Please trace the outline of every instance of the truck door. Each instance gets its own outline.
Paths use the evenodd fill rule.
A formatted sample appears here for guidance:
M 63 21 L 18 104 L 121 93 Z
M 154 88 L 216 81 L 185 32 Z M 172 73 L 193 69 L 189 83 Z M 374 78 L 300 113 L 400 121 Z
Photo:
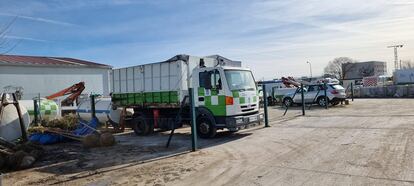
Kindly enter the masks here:
M 222 77 L 219 70 L 214 69 L 212 70 L 199 72 L 199 86 L 197 89 L 196 101 L 196 105 L 203 106 L 207 108 L 212 112 L 214 116 L 226 116 L 226 99 L 225 92 L 223 88 Z

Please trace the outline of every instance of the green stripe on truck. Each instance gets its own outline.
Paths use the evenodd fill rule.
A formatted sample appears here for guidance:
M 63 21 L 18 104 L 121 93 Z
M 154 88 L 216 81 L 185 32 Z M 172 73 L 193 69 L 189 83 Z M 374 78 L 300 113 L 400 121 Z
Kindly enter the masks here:
M 225 101 L 226 97 L 225 95 L 219 95 L 217 96 L 205 96 L 205 102 L 204 106 L 210 110 L 213 114 L 213 115 L 218 116 L 226 116 L 226 105 Z M 212 98 L 213 99 L 215 100 L 213 104 Z
M 239 91 L 235 90 L 233 92 L 232 90 L 232 95 L 234 98 L 238 98 L 239 96 Z
M 116 93 L 112 94 L 112 102 L 116 105 L 122 106 L 139 105 L 146 103 L 158 103 L 171 104 L 175 104 L 179 102 L 178 92 L 176 91 L 165 91 L 161 92 L 157 92 L 135 93 Z
M 153 92 L 153 101 L 156 103 L 161 103 L 161 92 Z
M 161 92 L 161 102 L 164 103 L 170 103 L 170 92 Z
M 204 96 L 205 95 L 204 91 L 206 90 L 202 87 L 199 87 L 198 90 L 198 96 Z
M 213 89 L 211 90 L 210 91 L 212 96 L 214 96 L 218 95 L 218 90 Z
M 239 103 L 242 104 L 247 103 L 245 101 L 245 97 L 240 97 L 239 99 Z
M 220 105 L 216 105 L 212 106 L 208 106 L 207 108 L 212 112 L 214 116 L 226 116 L 226 109 L 224 105 L 224 107 Z
M 211 96 L 206 96 L 205 99 L 205 106 L 207 107 L 212 105 L 211 102 Z

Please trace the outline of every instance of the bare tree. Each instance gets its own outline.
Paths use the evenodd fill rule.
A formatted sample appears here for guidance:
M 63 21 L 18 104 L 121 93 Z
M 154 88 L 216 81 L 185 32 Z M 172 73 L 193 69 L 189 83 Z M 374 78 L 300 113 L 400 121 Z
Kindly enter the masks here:
M 17 43 L 13 43 L 10 39 L 7 38 L 7 36 L 11 29 L 11 27 L 14 23 L 16 21 L 17 17 L 15 17 L 10 21 L 2 25 L 0 25 L 0 54 L 5 54 L 9 52 L 14 49 L 17 45 Z
M 344 79 L 344 78 L 346 74 L 352 67 L 352 65 L 345 65 L 343 64 L 353 63 L 357 62 L 353 59 L 348 57 L 338 57 L 329 62 L 327 66 L 324 69 L 324 73 L 332 75 L 339 79 Z
M 414 62 L 413 62 L 410 60 L 401 60 L 401 69 L 413 69 L 414 67 Z

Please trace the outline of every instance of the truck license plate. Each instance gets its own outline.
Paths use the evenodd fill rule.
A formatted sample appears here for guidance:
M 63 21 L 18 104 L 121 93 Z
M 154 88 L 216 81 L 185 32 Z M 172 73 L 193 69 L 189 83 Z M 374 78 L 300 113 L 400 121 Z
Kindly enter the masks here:
M 257 121 L 257 117 L 250 117 L 249 120 L 251 122 Z

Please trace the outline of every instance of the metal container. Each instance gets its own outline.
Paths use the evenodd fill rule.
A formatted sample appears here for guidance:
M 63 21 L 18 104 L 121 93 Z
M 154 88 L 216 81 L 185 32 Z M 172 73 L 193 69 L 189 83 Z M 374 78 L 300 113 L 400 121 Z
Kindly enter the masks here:
M 193 56 L 183 55 L 178 55 L 168 60 L 163 62 L 146 64 L 142 65 L 123 68 L 113 70 L 112 73 L 113 96 L 115 105 L 140 105 L 144 103 L 163 105 L 179 105 L 184 97 L 188 95 L 188 88 L 191 88 L 192 76 L 192 71 L 200 65 L 200 63 L 207 67 L 213 67 L 218 65 L 240 67 L 242 62 L 233 61 L 215 56 L 211 56 L 202 58 Z
M 112 107 L 111 98 L 109 97 L 97 97 L 95 101 L 95 108 L 96 116 L 98 119 L 100 123 L 105 123 L 109 120 L 119 124 L 120 116 L 122 108 L 120 108 L 113 110 Z M 78 115 L 81 119 L 89 121 L 90 119 L 91 121 L 91 103 L 90 99 L 85 99 L 84 101 L 79 104 L 77 109 L 76 111 Z
M 60 108 L 57 103 L 52 100 L 42 99 L 41 98 L 39 107 L 40 111 L 41 118 L 47 120 L 52 120 L 57 118 L 61 116 L 59 115 L 60 111 L 59 110 Z M 34 104 L 33 100 L 19 100 L 19 104 L 25 107 L 27 110 L 31 118 L 32 117 L 33 119 L 34 115 Z
M 13 141 L 21 137 L 21 132 L 19 120 L 19 117 L 15 106 L 11 104 L 8 105 L 4 107 L 3 108 L 3 114 L 1 118 L 0 119 L 0 136 L 6 140 L 9 141 Z M 27 130 L 29 125 L 31 122 L 29 114 L 26 108 L 22 105 L 20 105 L 20 108 L 25 128 Z

